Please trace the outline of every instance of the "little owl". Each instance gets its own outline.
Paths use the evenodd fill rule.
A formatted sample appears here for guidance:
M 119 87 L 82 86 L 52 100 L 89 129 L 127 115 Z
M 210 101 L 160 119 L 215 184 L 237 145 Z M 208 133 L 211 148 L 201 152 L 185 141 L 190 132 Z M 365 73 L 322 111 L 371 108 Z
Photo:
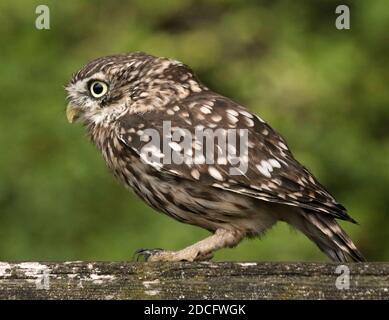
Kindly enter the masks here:
M 298 229 L 311 240 L 333 261 L 364 261 L 363 257 L 348 236 L 337 223 L 336 218 L 356 223 L 347 213 L 345 208 L 335 200 L 310 172 L 295 159 L 287 145 L 286 141 L 263 120 L 239 104 L 210 90 L 196 76 L 188 66 L 177 61 L 137 52 L 103 57 L 92 61 L 78 71 L 66 87 L 69 103 L 67 110 L 68 120 L 81 122 L 86 128 L 91 139 L 101 152 L 109 168 L 120 181 L 153 208 L 179 221 L 201 227 L 211 232 L 211 236 L 177 252 L 158 249 L 142 249 L 137 252 L 149 261 L 197 261 L 210 259 L 216 250 L 226 247 L 233 247 L 246 237 L 258 237 L 278 221 L 283 221 Z M 216 130 L 229 139 L 208 139 Z M 160 139 L 158 143 L 150 144 L 151 133 L 158 133 Z M 197 133 L 202 130 L 208 133 L 200 139 Z M 237 151 L 238 145 L 243 147 L 248 152 Z M 217 155 L 217 161 L 211 161 L 210 155 Z M 231 132 L 236 134 L 235 140 L 230 137 Z M 228 155 L 222 154 L 223 149 L 228 151 Z M 244 140 L 242 132 L 247 134 Z

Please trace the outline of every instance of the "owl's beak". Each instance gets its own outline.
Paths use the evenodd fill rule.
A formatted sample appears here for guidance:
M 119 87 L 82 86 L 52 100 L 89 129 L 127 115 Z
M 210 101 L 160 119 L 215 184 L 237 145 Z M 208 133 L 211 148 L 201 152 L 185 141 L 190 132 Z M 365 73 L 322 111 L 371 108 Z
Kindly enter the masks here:
M 69 103 L 67 106 L 66 111 L 66 115 L 69 122 L 69 123 L 73 123 L 74 122 L 79 118 L 81 110 L 77 107 Z

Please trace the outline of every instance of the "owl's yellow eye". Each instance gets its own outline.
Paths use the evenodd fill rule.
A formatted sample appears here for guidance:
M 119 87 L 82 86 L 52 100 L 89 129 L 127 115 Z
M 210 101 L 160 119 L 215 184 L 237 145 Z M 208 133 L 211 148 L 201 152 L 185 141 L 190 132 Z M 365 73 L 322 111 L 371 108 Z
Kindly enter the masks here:
M 106 94 L 108 90 L 108 86 L 105 82 L 101 81 L 93 81 L 90 85 L 89 89 L 90 91 L 90 92 L 94 98 L 100 98 Z

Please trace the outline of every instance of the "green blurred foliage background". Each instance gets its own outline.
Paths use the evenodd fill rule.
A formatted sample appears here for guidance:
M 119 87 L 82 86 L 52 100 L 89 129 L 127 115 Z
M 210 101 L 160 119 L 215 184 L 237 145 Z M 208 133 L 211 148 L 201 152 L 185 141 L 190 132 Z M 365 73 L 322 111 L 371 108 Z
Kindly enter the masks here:
M 121 52 L 142 51 L 161 56 L 171 57 L 189 64 L 209 87 L 243 104 L 260 115 L 286 137 L 296 157 L 309 168 L 349 211 L 361 225 L 342 224 L 369 260 L 389 260 L 388 234 L 389 218 L 389 90 L 389 4 L 387 0 L 364 1 L 283 1 L 189 0 L 159 1 L 155 0 L 113 1 L 20 1 L 2 0 L 0 7 L 0 260 L 129 260 L 136 249 L 143 247 L 157 247 L 179 249 L 206 236 L 207 232 L 195 227 L 181 224 L 149 208 L 115 181 L 106 168 L 102 158 L 86 138 L 84 128 L 66 123 L 64 86 L 74 72 L 88 61 L 99 56 Z M 322 253 L 302 235 L 279 223 L 261 240 L 247 240 L 236 248 L 223 250 L 215 256 L 217 260 L 327 260 Z M 351 30 L 340 31 L 335 28 L 335 7 L 344 3 L 349 4 L 351 12 Z M 37 4 L 47 4 L 50 9 L 50 30 L 36 30 L 35 25 Z

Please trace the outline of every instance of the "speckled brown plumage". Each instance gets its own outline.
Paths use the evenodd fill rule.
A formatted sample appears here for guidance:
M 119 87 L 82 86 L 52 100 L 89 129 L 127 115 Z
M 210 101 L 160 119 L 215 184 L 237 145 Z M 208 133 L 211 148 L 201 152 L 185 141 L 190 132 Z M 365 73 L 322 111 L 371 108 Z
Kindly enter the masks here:
M 109 167 L 118 179 L 152 207 L 182 222 L 199 226 L 213 232 L 212 236 L 188 248 L 177 252 L 163 251 L 152 252 L 150 260 L 200 260 L 210 258 L 213 251 L 226 246 L 233 246 L 246 236 L 251 237 L 262 234 L 278 221 L 285 221 L 300 230 L 334 261 L 364 260 L 350 239 L 337 223 L 336 218 L 354 222 L 343 206 L 339 204 L 308 170 L 295 160 L 284 139 L 263 120 L 235 102 L 213 92 L 201 83 L 189 67 L 179 62 L 142 53 L 133 53 L 99 58 L 89 63 L 74 75 L 67 88 L 72 120 L 76 119 L 86 126 L 91 139 L 98 147 Z M 245 142 L 246 154 L 236 154 L 235 158 L 246 165 L 245 170 L 232 168 L 230 154 L 222 155 L 220 141 L 214 139 L 215 147 L 212 154 L 217 161 L 209 164 L 209 154 L 199 153 L 208 138 L 199 139 L 196 132 L 207 130 L 209 136 L 218 130 L 219 134 L 226 136 L 229 130 L 237 133 L 237 144 Z M 183 149 L 179 141 L 170 140 L 174 135 L 190 139 L 190 149 Z M 163 143 L 170 145 L 175 159 L 182 159 L 182 164 L 175 161 L 165 161 L 168 156 Z M 150 128 L 162 138 L 159 144 L 150 145 Z M 98 93 L 91 91 L 91 87 L 98 80 Z M 237 146 L 229 142 L 226 147 L 232 149 Z M 164 132 L 167 122 L 170 126 L 168 133 Z M 247 140 L 243 139 L 242 132 L 247 132 Z

